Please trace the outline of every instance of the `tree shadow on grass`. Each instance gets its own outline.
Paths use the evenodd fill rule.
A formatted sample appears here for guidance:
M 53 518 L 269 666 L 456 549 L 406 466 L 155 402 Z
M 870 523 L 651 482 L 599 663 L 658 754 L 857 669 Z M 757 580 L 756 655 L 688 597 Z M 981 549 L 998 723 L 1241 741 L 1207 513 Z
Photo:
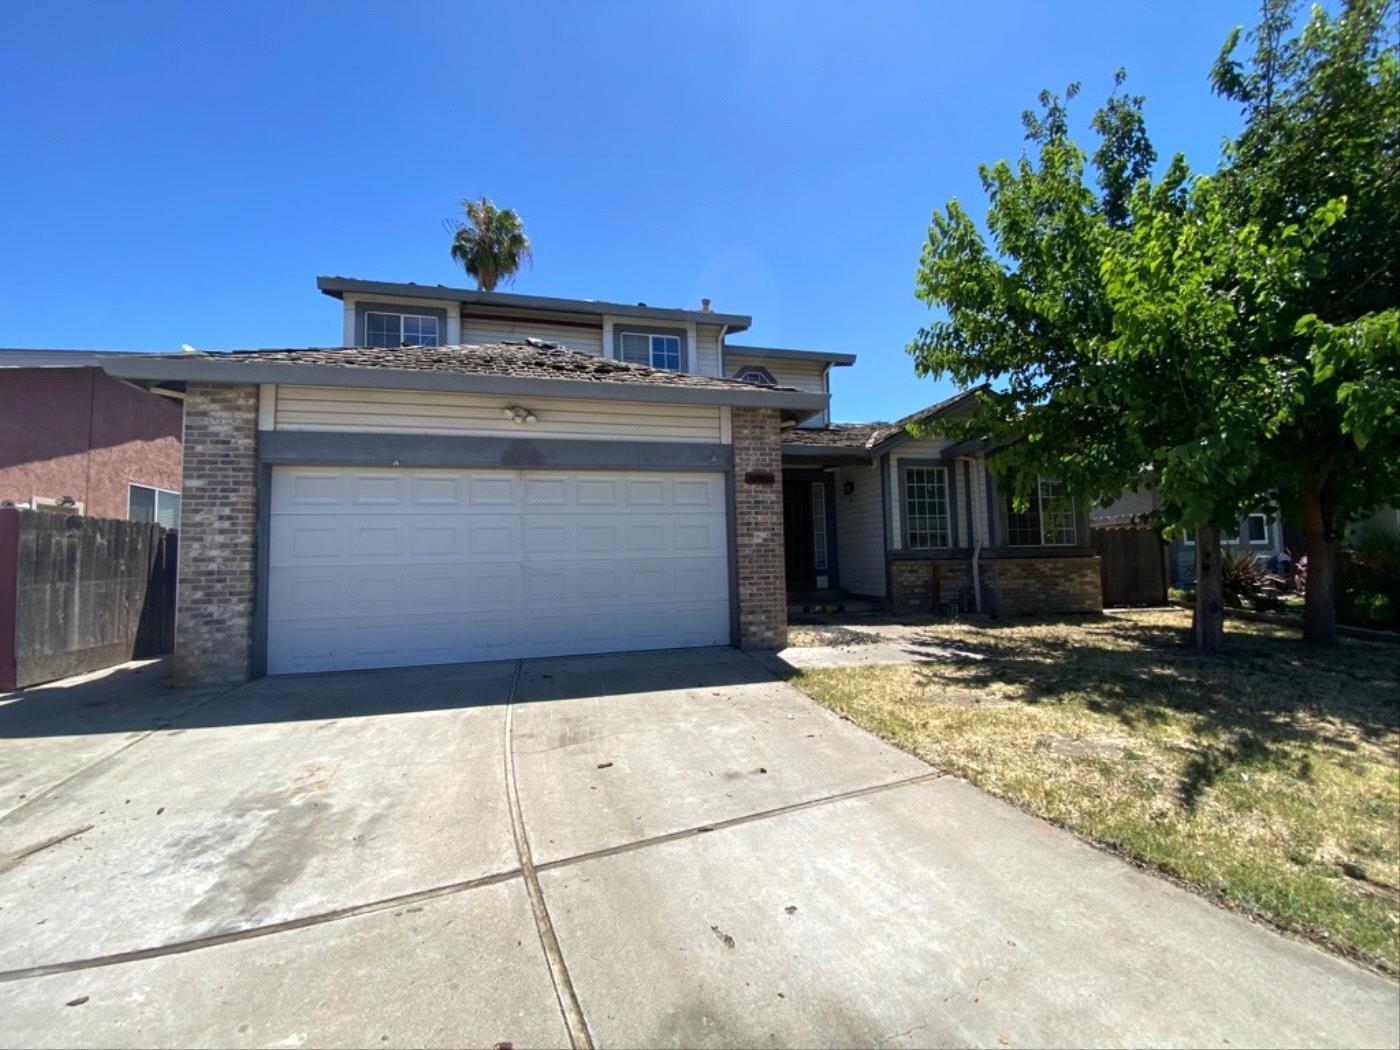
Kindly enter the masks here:
M 1393 749 L 1400 736 L 1400 649 L 1381 643 L 1346 641 L 1331 650 L 1308 647 L 1279 629 L 1256 627 L 1228 631 L 1224 650 L 1206 655 L 1188 648 L 1183 628 L 1165 623 L 1106 617 L 1051 621 L 1002 621 L 995 627 L 963 625 L 955 632 L 956 644 L 978 652 L 982 659 L 918 666 L 919 684 L 935 692 L 943 683 L 974 691 L 1011 686 L 1017 702 L 1028 704 L 1076 704 L 1091 712 L 1112 717 L 1130 729 L 1150 728 L 1187 717 L 1196 739 L 1181 788 L 1183 805 L 1194 809 L 1204 792 L 1230 769 L 1298 761 L 1297 751 L 1324 748 L 1355 755 L 1371 744 Z M 927 635 L 910 640 L 920 645 L 949 644 L 954 636 L 931 628 Z

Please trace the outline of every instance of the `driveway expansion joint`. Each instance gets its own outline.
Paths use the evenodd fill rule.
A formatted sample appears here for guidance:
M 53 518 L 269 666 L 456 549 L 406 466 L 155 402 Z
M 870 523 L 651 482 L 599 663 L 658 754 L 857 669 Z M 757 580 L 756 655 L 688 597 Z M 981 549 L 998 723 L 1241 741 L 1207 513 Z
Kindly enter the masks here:
M 509 812 L 520 869 L 531 905 L 531 909 L 565 1026 L 574 1050 L 591 1050 L 594 1045 L 563 956 L 534 867 L 520 803 L 513 753 L 513 733 L 515 698 L 523 671 L 523 661 L 517 660 L 506 701 L 503 751 Z
M 0 814 L 0 824 L 8 820 L 65 785 L 118 757 L 158 733 L 170 728 L 183 717 L 209 703 L 241 688 L 248 683 L 239 683 L 219 690 L 204 699 L 194 703 L 168 718 L 161 721 L 135 738 L 93 759 L 67 775 L 31 795 L 14 807 Z
M 186 953 L 236 942 L 264 937 L 385 911 L 508 881 L 522 875 L 517 868 L 506 871 L 488 874 L 477 878 L 412 892 L 274 923 L 199 937 L 158 946 L 51 964 L 43 964 L 0 972 L 0 984 L 41 977 Z

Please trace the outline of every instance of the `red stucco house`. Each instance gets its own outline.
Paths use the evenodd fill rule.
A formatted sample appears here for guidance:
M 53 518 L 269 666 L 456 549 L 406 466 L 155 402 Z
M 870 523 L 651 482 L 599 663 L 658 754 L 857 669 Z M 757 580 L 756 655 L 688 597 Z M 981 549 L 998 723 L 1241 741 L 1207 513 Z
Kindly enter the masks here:
M 182 407 L 177 400 L 159 396 L 107 375 L 95 361 L 97 355 L 78 351 L 0 350 L 0 505 L 54 507 L 67 497 L 87 516 L 158 521 L 168 526 L 177 526 L 180 512 Z

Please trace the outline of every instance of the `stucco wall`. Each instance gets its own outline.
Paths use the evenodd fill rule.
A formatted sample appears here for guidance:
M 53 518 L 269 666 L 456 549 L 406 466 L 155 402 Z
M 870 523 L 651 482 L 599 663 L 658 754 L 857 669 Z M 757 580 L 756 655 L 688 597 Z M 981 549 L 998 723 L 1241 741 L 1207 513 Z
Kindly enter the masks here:
M 0 368 L 0 499 L 24 504 L 35 497 L 72 497 L 82 503 L 88 516 L 125 519 L 130 482 L 177 492 L 181 491 L 181 407 L 177 403 L 143 392 L 109 377 L 96 368 Z

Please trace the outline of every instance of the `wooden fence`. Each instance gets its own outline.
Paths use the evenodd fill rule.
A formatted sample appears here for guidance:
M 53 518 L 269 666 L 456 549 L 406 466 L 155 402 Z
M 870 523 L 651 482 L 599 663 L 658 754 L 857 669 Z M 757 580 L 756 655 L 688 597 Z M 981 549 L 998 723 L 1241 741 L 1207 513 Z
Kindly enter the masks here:
M 1092 527 L 1091 543 L 1100 560 L 1103 606 L 1148 606 L 1166 604 L 1168 596 L 1167 546 L 1157 529 L 1149 526 L 1115 525 Z
M 0 690 L 13 689 L 167 652 L 173 648 L 178 534 L 151 523 L 92 518 L 57 512 L 0 508 Z

